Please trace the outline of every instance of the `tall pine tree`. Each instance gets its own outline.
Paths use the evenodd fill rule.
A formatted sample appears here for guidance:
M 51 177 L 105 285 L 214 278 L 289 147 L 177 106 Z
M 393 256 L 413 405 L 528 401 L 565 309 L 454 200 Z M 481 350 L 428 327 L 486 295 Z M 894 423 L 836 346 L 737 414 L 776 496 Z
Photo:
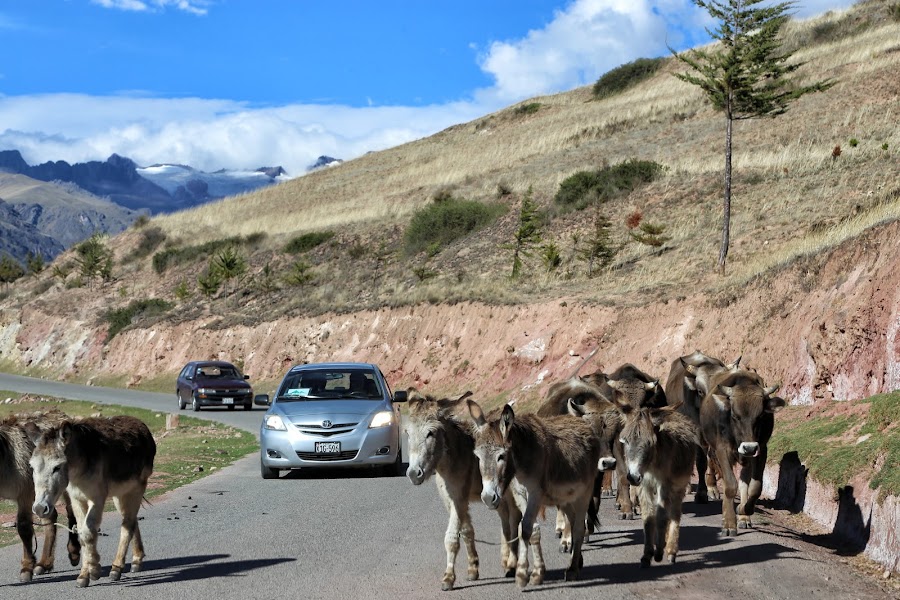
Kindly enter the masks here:
M 690 67 L 687 72 L 674 74 L 678 78 L 701 88 L 716 109 L 723 111 L 726 119 L 724 193 L 722 236 L 717 266 L 719 272 L 723 274 L 729 247 L 732 191 L 732 138 L 734 121 L 760 117 L 775 117 L 786 112 L 789 104 L 806 93 L 823 91 L 835 84 L 832 80 L 824 80 L 805 86 L 796 85 L 789 77 L 804 63 L 788 63 L 792 53 L 783 50 L 779 37 L 780 31 L 789 18 L 788 12 L 796 5 L 791 1 L 774 4 L 762 4 L 765 0 L 693 0 L 696 5 L 706 10 L 719 24 L 715 31 L 706 30 L 718 43 L 710 49 L 696 49 L 680 54 L 669 48 L 675 56 Z

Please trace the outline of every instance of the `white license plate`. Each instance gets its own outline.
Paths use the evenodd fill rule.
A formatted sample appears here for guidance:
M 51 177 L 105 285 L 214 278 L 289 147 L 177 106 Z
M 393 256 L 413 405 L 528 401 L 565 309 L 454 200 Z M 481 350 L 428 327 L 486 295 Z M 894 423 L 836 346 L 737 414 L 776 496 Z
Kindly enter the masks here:
M 321 454 L 336 454 L 341 452 L 341 442 L 315 442 L 315 452 Z
M 222 404 L 226 405 L 230 405 L 234 403 L 234 399 L 230 397 L 224 397 L 226 398 L 222 398 Z

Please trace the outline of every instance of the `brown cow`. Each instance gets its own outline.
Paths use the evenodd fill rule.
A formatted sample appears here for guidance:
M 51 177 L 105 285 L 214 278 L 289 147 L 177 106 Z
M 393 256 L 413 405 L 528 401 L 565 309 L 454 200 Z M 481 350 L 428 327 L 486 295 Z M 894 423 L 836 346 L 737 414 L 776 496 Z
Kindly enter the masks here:
M 688 418 L 677 412 L 675 405 L 659 408 L 635 408 L 628 401 L 617 394 L 616 402 L 626 419 L 621 435 L 628 481 L 633 485 L 639 485 L 644 534 L 644 550 L 640 566 L 649 567 L 652 558 L 660 562 L 664 553 L 673 564 L 677 556 L 683 498 L 691 477 L 698 439 L 696 427 Z
M 474 530 L 469 512 L 469 503 L 480 499 L 482 484 L 478 461 L 474 453 L 473 426 L 464 402 L 470 392 L 455 400 L 445 399 L 437 400 L 430 396 L 423 396 L 414 388 L 410 388 L 408 405 L 410 411 L 407 428 L 409 457 L 408 478 L 416 487 L 433 476 L 449 516 L 444 542 L 447 554 L 447 565 L 442 580 L 442 590 L 452 590 L 456 581 L 455 564 L 460 546 L 460 538 L 465 544 L 468 557 L 467 579 L 473 580 L 479 579 L 479 561 L 475 546 Z M 501 563 L 507 577 L 515 573 L 517 561 L 517 530 L 521 514 L 509 491 L 498 506 L 501 522 Z M 460 404 L 464 407 L 465 417 L 460 413 Z
M 710 391 L 703 400 L 700 412 L 701 439 L 709 455 L 716 462 L 724 484 L 723 517 L 722 535 L 737 535 L 737 527 L 748 528 L 752 526 L 750 517 L 753 513 L 762 488 L 762 479 L 767 456 L 767 443 L 774 429 L 774 413 L 785 406 L 784 399 L 772 396 L 779 386 L 765 387 L 762 378 L 757 374 L 742 370 L 720 373 L 710 383 Z M 740 523 L 736 523 L 734 500 L 739 486 L 741 499 L 739 507 Z M 740 484 L 736 480 L 733 467 L 738 461 L 741 465 Z
M 468 405 L 470 413 L 477 426 L 475 430 L 475 453 L 478 458 L 483 481 L 482 499 L 489 508 L 496 509 L 507 489 L 516 481 L 526 490 L 527 496 L 520 527 L 520 541 L 516 580 L 519 587 L 525 587 L 529 583 L 527 553 L 527 545 L 534 534 L 539 536 L 539 528 L 535 528 L 535 518 L 543 505 L 560 506 L 572 527 L 572 559 L 564 575 L 567 581 L 577 578 L 583 563 L 581 548 L 583 543 L 585 517 L 592 493 L 600 452 L 599 444 L 586 420 L 567 415 L 543 418 L 530 414 L 517 417 L 510 406 L 504 406 L 499 418 L 487 420 L 479 404 L 469 400 Z M 533 584 L 543 583 L 546 565 L 536 563 L 530 579 Z
M 672 362 L 665 388 L 665 392 L 668 402 L 673 405 L 679 405 L 679 411 L 691 419 L 699 429 L 700 423 L 700 406 L 709 390 L 709 383 L 716 376 L 723 372 L 737 370 L 741 357 L 728 365 L 716 358 L 706 355 L 698 350 L 691 354 L 677 358 Z M 707 503 L 709 498 L 718 499 L 719 495 L 716 485 L 716 473 L 709 466 L 705 449 L 698 445 L 696 456 L 698 479 L 697 491 L 694 498 L 697 503 Z

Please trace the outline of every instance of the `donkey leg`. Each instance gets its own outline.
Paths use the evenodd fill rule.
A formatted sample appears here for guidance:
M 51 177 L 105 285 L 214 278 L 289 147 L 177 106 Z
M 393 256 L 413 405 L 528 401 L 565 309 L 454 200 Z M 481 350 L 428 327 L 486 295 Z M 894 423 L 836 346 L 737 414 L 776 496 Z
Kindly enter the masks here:
M 68 528 L 68 537 L 67 550 L 71 566 L 77 566 L 80 561 L 81 548 L 77 532 L 77 520 L 73 508 L 71 500 L 68 494 L 64 492 L 63 496 L 65 504 Z
M 472 581 L 478 580 L 480 575 L 479 570 L 480 563 L 475 544 L 475 538 L 474 529 L 468 509 L 468 504 L 465 504 L 465 512 L 461 524 L 460 535 L 465 545 L 468 559 L 467 580 Z
M 19 499 L 18 503 L 16 524 L 17 532 L 23 545 L 23 557 L 21 562 L 20 579 L 21 582 L 29 582 L 32 580 L 36 562 L 35 555 L 35 540 L 31 508 L 34 501 L 33 496 L 30 501 L 26 499 Z
M 523 588 L 527 586 L 529 578 L 528 571 L 528 549 L 531 544 L 532 534 L 534 530 L 535 519 L 541 504 L 538 494 L 529 493 L 520 526 L 520 541 L 518 555 L 518 561 L 516 573 L 516 582 L 519 588 Z M 537 570 L 537 564 L 534 569 Z
M 696 466 L 698 477 L 697 491 L 695 495 L 694 501 L 699 504 L 703 504 L 708 503 L 709 499 L 706 476 L 708 465 L 706 450 L 698 445 L 696 453 Z
M 115 557 L 112 563 L 109 578 L 114 581 L 118 581 L 124 568 L 125 558 L 133 537 L 137 536 L 137 515 L 142 497 L 142 490 L 139 489 L 120 496 L 114 497 L 114 503 L 122 516 L 122 520 L 119 543 Z M 134 560 L 138 560 L 136 554 Z
M 670 497 L 666 507 L 666 511 L 668 515 L 668 528 L 665 539 L 665 553 L 670 563 L 675 563 L 679 547 L 680 523 L 682 512 L 684 494 L 678 491 L 677 486 L 670 491 Z
M 80 587 L 87 587 L 91 579 L 98 579 L 100 575 L 99 555 L 96 546 L 97 535 L 102 513 L 104 498 L 101 497 L 99 501 L 95 501 L 89 507 L 87 498 L 80 498 L 73 500 L 72 506 L 77 522 L 77 531 L 79 543 L 82 549 L 81 568 L 75 583 Z
M 52 571 L 54 564 L 56 537 L 57 535 L 56 526 L 58 515 L 57 509 L 53 505 L 48 516 L 41 520 L 41 524 L 44 529 L 44 541 L 41 556 L 36 565 L 34 571 L 37 576 Z
M 644 536 L 644 547 L 643 554 L 640 560 L 641 567 L 645 568 L 650 566 L 652 558 L 655 552 L 656 532 L 656 514 L 654 493 L 650 490 L 642 487 L 639 497 L 642 504 L 642 509 L 641 513 Z
M 563 508 L 557 506 L 557 528 L 562 520 L 563 528 L 560 538 L 560 542 L 559 549 L 560 553 L 566 553 L 571 552 L 573 531 L 572 525 L 567 516 Z
M 565 510 L 567 518 L 571 524 L 573 540 L 572 555 L 569 567 L 565 570 L 565 581 L 573 581 L 578 579 L 583 562 L 583 558 L 581 552 L 584 539 L 585 519 L 587 504 L 583 499 L 579 499 L 577 506 L 575 503 L 566 505 Z
M 531 551 L 532 563 L 532 570 L 529 582 L 533 585 L 539 585 L 543 583 L 546 570 L 546 566 L 542 552 L 541 541 L 541 532 L 539 524 L 535 523 L 532 529 L 529 545 Z
M 498 513 L 500 517 L 501 525 L 501 566 L 505 577 L 511 577 L 515 575 L 517 562 L 518 544 L 518 524 L 521 519 L 521 514 L 509 498 L 503 499 L 498 507 Z M 515 536 L 517 541 L 511 541 Z
M 566 524 L 563 512 L 557 507 L 556 521 L 555 532 L 557 538 L 561 538 L 564 536 L 566 528 Z
M 655 519 L 654 552 L 653 557 L 656 562 L 661 562 L 664 554 L 664 549 L 666 542 L 666 537 L 669 526 L 669 516 L 665 506 L 662 504 L 663 498 L 659 496 L 658 504 L 655 507 L 656 515 Z

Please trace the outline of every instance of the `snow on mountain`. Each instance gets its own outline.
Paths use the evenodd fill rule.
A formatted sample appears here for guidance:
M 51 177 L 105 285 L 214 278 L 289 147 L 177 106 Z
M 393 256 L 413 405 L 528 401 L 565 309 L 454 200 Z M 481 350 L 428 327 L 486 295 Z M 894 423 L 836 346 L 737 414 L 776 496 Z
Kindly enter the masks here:
M 186 190 L 194 196 L 205 196 L 211 198 L 219 198 L 243 193 L 290 179 L 281 168 L 262 168 L 255 171 L 247 170 L 222 170 L 210 173 L 197 170 L 189 166 L 172 164 L 158 164 L 150 166 L 136 168 L 139 174 L 167 191 L 174 196 L 181 194 Z M 274 177 L 268 173 L 278 173 Z

